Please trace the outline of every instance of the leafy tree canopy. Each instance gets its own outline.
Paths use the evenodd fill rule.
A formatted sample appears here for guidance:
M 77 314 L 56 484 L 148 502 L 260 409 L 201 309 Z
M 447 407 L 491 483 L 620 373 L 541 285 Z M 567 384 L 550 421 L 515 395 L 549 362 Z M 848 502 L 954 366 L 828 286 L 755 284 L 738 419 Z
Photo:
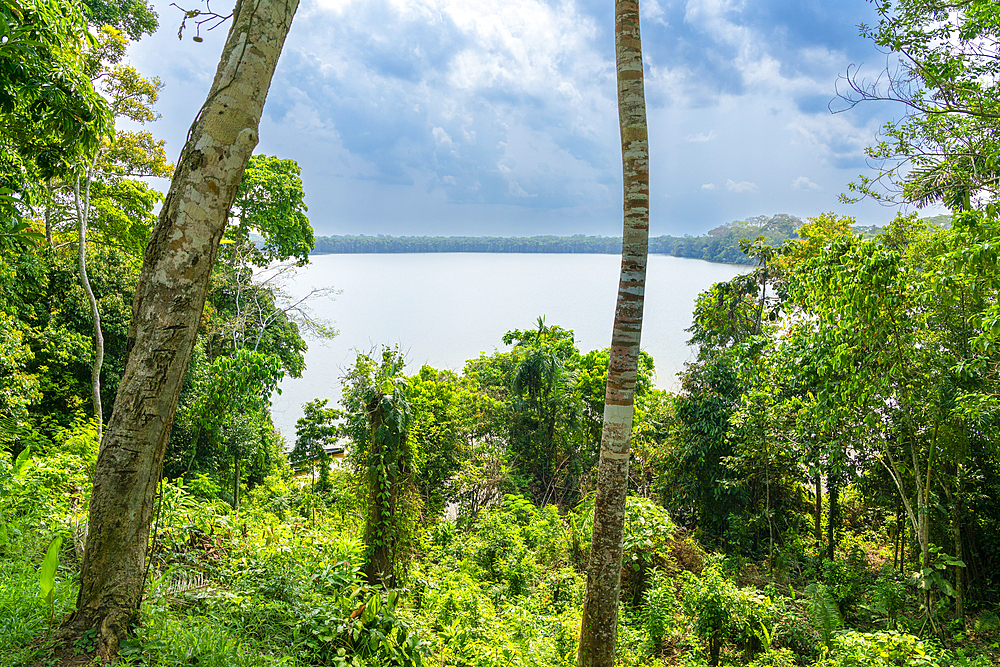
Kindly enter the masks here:
M 252 243 L 251 235 L 256 234 L 263 238 L 263 243 L 253 244 L 249 259 L 255 266 L 265 266 L 269 263 L 294 257 L 300 265 L 308 264 L 308 256 L 315 243 L 313 232 L 305 213 L 304 192 L 300 176 L 301 171 L 296 161 L 272 156 L 254 155 L 250 160 L 239 188 L 232 212 L 234 222 L 229 226 L 228 237 L 238 245 L 247 246 Z

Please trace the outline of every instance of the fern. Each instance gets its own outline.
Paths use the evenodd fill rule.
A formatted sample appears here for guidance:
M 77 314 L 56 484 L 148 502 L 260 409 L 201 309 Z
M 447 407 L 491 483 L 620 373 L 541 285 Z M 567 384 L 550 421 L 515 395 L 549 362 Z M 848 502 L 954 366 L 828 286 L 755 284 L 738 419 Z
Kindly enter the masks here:
M 810 597 L 808 611 L 811 621 L 820 633 L 824 645 L 830 648 L 833 634 L 843 623 L 837 604 L 829 594 L 825 585 L 818 583 L 812 583 L 806 590 Z

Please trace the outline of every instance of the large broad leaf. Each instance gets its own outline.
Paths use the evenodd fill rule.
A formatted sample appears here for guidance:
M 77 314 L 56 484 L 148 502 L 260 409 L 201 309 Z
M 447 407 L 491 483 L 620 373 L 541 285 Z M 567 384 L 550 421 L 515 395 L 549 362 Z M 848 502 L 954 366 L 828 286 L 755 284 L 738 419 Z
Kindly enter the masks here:
M 41 566 L 39 574 L 39 578 L 41 594 L 46 603 L 52 605 L 54 594 L 54 586 L 55 572 L 58 565 L 59 553 L 63 539 L 61 536 L 54 538 L 50 545 Z
M 27 446 L 18 456 L 15 461 L 13 469 L 13 475 L 18 478 L 30 456 L 31 447 Z

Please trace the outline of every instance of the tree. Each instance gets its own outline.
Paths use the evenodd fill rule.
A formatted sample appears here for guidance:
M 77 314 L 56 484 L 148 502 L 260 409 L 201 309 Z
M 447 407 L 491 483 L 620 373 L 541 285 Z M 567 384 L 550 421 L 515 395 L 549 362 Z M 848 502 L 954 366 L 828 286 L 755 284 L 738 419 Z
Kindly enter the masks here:
M 624 223 L 621 272 L 610 355 L 592 541 L 577 663 L 581 667 L 609 667 L 614 663 L 617 632 L 623 529 L 635 387 L 637 380 L 648 243 L 649 208 L 648 145 L 644 98 L 638 3 L 628 0 L 616 0 L 615 25 L 616 63 L 624 181 Z
M 78 235 L 78 264 L 81 283 L 89 301 L 94 334 L 94 354 L 91 376 L 91 391 L 94 414 L 97 420 L 99 440 L 103 429 L 103 415 L 100 377 L 105 353 L 100 311 L 88 275 L 86 258 L 88 225 L 91 209 L 91 188 L 100 167 L 109 166 L 121 175 L 166 177 L 170 174 L 161 143 L 157 144 L 148 133 L 123 132 L 119 131 L 114 139 L 135 146 L 134 138 L 146 138 L 151 150 L 139 164 L 124 165 L 122 157 L 128 156 L 127 149 L 115 151 L 118 159 L 102 160 L 104 150 L 110 142 L 102 142 L 92 157 L 88 158 L 73 186 Z M 109 98 L 109 107 L 112 121 L 122 118 L 138 123 L 148 122 L 157 118 L 151 107 L 157 100 L 161 85 L 157 79 L 148 82 L 132 68 L 119 64 L 128 43 L 117 30 L 106 26 L 99 31 L 98 48 L 89 57 L 89 70 L 93 81 L 104 79 L 103 88 Z M 45 231 L 51 245 L 51 229 L 48 223 Z
M 1000 23 L 995 2 L 988 0 L 875 0 L 880 22 L 874 26 L 861 25 L 861 34 L 892 54 L 893 64 L 874 82 L 859 79 L 857 70 L 848 70 L 845 78 L 850 88 L 842 96 L 849 108 L 863 101 L 890 100 L 903 104 L 907 113 L 899 120 L 888 124 L 883 128 L 884 139 L 866 151 L 878 166 L 876 178 L 861 175 L 851 190 L 878 200 L 914 203 L 921 206 L 938 201 L 955 210 L 969 210 L 977 200 L 988 203 L 1000 193 L 1000 167 L 997 160 L 1000 143 L 997 122 L 1000 117 Z
M 104 661 L 114 659 L 120 642 L 138 619 L 149 530 L 165 448 L 196 335 L 214 261 L 242 175 L 257 140 L 257 129 L 266 94 L 298 2 L 238 0 L 213 86 L 190 132 L 145 255 L 133 307 L 128 360 L 98 457 L 76 611 L 63 627 L 66 639 L 94 629 L 98 653 Z
M 318 462 L 324 465 L 330 465 L 325 456 L 325 446 L 336 441 L 340 431 L 337 424 L 342 415 L 339 410 L 332 408 L 327 408 L 328 399 L 315 399 L 303 405 L 303 416 L 296 421 L 296 442 L 289 459 L 294 463 L 308 463 L 310 470 L 314 470 Z
M 365 512 L 365 575 L 370 585 L 394 585 L 400 581 L 400 559 L 413 523 L 415 496 L 412 483 L 414 456 L 408 432 L 412 421 L 412 411 L 407 395 L 407 383 L 402 371 L 405 363 L 398 349 L 383 347 L 380 359 L 359 353 L 354 367 L 346 377 L 343 403 L 347 413 L 347 430 L 351 439 L 350 460 L 361 482 Z
M 448 502 L 456 501 L 457 497 L 452 479 L 464 462 L 470 458 L 470 451 L 474 446 L 474 413 L 471 408 L 478 397 L 471 390 L 472 383 L 450 371 L 440 371 L 424 365 L 418 373 L 408 379 L 407 396 L 412 408 L 413 420 L 409 435 L 414 455 L 414 483 L 421 497 L 425 523 L 437 519 L 443 512 Z
M 245 171 L 231 213 L 233 220 L 226 235 L 233 243 L 233 248 L 247 248 L 247 261 L 259 267 L 294 257 L 299 265 L 308 264 L 308 256 L 315 244 L 313 231 L 305 214 L 308 210 L 304 203 L 304 192 L 298 164 L 293 160 L 263 155 L 253 155 Z M 259 246 L 251 239 L 251 234 L 257 234 L 264 241 Z M 231 253 L 228 247 L 222 250 L 223 256 Z
M 304 368 L 303 355 L 307 346 L 301 335 L 305 333 L 328 338 L 336 335 L 336 330 L 327 323 L 314 317 L 309 308 L 310 300 L 338 293 L 334 287 L 314 288 L 303 296 L 292 299 L 284 290 L 281 282 L 307 262 L 315 240 L 306 212 L 299 166 L 294 160 L 255 155 L 251 159 L 240 185 L 227 230 L 227 242 L 220 250 L 209 298 L 212 311 L 207 328 L 209 332 L 207 350 L 211 358 L 243 347 L 278 356 L 292 377 L 299 377 Z
M 539 317 L 536 329 L 508 331 L 502 339 L 506 345 L 514 344 L 513 356 L 518 361 L 510 378 L 510 393 L 512 404 L 509 450 L 512 468 L 521 473 L 536 503 L 540 506 L 550 502 L 561 502 L 577 494 L 563 482 L 579 477 L 578 464 L 580 445 L 580 415 L 582 406 L 574 387 L 576 380 L 575 366 L 579 356 L 573 340 L 573 333 L 556 326 L 546 326 L 543 317 Z
M 132 40 L 138 40 L 144 34 L 152 34 L 158 28 L 158 17 L 154 9 L 143 0 L 83 0 L 85 6 L 88 23 L 93 26 L 98 27 L 109 25 L 128 35 Z
M 110 118 L 105 101 L 95 90 L 86 73 L 81 48 L 94 40 L 87 30 L 78 4 L 53 0 L 0 0 L 0 28 L 5 36 L 0 48 L 0 186 L 19 196 L 22 206 L 32 206 L 37 198 L 37 181 L 69 173 L 87 156 L 91 156 L 110 129 Z M 11 221 L 0 216 L 0 232 L 5 232 Z

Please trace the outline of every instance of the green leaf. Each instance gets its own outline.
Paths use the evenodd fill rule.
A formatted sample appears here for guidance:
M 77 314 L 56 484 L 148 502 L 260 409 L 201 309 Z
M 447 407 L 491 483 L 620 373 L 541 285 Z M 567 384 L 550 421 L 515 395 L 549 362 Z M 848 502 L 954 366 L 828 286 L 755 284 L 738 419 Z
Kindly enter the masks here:
M 13 475 L 18 478 L 24 466 L 30 457 L 31 447 L 29 445 L 19 454 L 14 464 L 13 471 Z
M 54 538 L 49 546 L 39 572 L 39 577 L 40 589 L 42 597 L 48 604 L 52 604 L 54 593 L 55 574 L 59 558 L 59 553 L 63 539 L 62 536 Z

